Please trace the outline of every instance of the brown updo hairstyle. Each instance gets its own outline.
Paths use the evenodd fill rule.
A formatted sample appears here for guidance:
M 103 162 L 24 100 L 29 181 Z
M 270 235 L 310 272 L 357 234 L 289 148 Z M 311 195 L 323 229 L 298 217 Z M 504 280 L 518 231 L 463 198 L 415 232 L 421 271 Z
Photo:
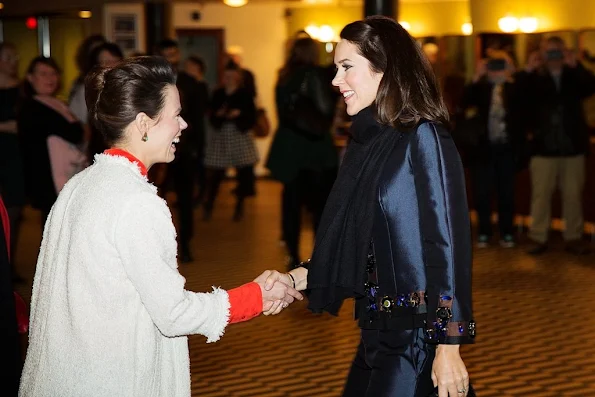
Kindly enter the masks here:
M 449 116 L 433 71 L 419 44 L 409 34 L 403 27 L 394 20 L 383 16 L 374 16 L 351 23 L 342 30 L 340 37 L 355 45 L 359 53 L 369 61 L 371 70 L 376 73 L 383 73 L 374 105 L 378 122 L 396 127 L 411 127 L 419 123 L 422 119 L 448 125 Z
M 129 124 L 134 121 L 138 113 L 143 112 L 152 119 L 156 119 L 164 108 L 167 87 L 175 84 L 175 78 L 172 68 L 164 58 L 155 56 L 142 56 L 128 59 L 111 68 L 96 68 L 85 78 L 85 97 L 90 119 L 94 126 L 102 135 L 107 145 L 112 146 L 123 139 L 124 131 Z

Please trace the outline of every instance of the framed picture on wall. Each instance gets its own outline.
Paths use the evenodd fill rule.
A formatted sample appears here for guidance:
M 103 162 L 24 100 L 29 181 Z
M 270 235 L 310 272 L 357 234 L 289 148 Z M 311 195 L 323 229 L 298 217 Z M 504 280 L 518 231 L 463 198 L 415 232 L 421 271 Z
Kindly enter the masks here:
M 108 40 L 118 45 L 126 56 L 133 54 L 146 53 L 145 39 L 144 4 L 136 3 L 138 4 L 106 4 L 104 7 L 104 34 Z
M 112 16 L 112 41 L 117 44 L 121 48 L 124 53 L 138 51 L 137 34 L 138 27 L 137 26 L 136 15 L 132 14 L 116 14 Z

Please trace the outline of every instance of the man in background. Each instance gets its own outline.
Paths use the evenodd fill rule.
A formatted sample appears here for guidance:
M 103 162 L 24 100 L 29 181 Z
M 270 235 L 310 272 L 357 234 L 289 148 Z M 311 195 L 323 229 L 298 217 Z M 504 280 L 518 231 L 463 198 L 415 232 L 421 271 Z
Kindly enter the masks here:
M 191 262 L 193 259 L 190 247 L 194 227 L 193 214 L 193 199 L 196 171 L 196 166 L 198 155 L 197 151 L 200 146 L 200 141 L 204 141 L 204 109 L 206 105 L 202 103 L 202 88 L 196 79 L 186 72 L 180 69 L 181 55 L 177 42 L 169 38 L 159 43 L 157 52 L 169 62 L 176 74 L 176 85 L 179 92 L 182 109 L 180 115 L 188 124 L 187 129 L 182 133 L 176 153 L 176 158 L 168 167 L 165 186 L 170 178 L 177 196 L 178 230 L 181 263 Z
M 184 70 L 180 74 L 179 80 L 183 76 L 188 76 L 192 78 L 197 82 L 194 92 L 194 99 L 196 103 L 194 107 L 193 123 L 196 155 L 196 172 L 198 187 L 198 195 L 194 203 L 198 205 L 203 201 L 206 188 L 206 170 L 204 164 L 204 159 L 206 136 L 206 117 L 209 101 L 209 89 L 205 79 L 206 66 L 202 58 L 192 55 L 187 58 L 184 63 Z M 189 86 L 194 84 L 189 82 Z
M 548 249 L 548 237 L 551 221 L 551 201 L 554 190 L 559 187 L 562 198 L 562 209 L 565 228 L 563 235 L 568 252 L 579 255 L 588 253 L 589 249 L 583 239 L 584 226 L 583 211 L 583 191 L 585 179 L 585 158 L 589 145 L 589 134 L 583 107 L 583 100 L 595 93 L 595 76 L 578 62 L 575 53 L 567 49 L 563 40 L 557 36 L 551 36 L 545 42 L 541 52 L 536 52 L 530 55 L 524 72 L 518 74 L 517 79 L 524 85 L 521 91 L 527 95 L 526 101 L 529 111 L 528 118 L 532 124 L 532 155 L 530 166 L 532 185 L 531 212 L 532 224 L 528 236 L 535 242 L 529 253 L 535 255 L 541 254 Z

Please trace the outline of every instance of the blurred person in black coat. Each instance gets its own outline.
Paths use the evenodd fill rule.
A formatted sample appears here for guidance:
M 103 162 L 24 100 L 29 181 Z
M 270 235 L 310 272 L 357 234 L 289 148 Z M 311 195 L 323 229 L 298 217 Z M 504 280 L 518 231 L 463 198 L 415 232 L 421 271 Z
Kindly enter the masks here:
M 180 257 L 182 264 L 193 260 L 190 244 L 194 232 L 193 209 L 193 198 L 196 169 L 197 149 L 200 145 L 199 141 L 204 140 L 204 105 L 202 101 L 203 90 L 194 77 L 184 71 L 180 70 L 181 56 L 177 42 L 167 38 L 161 42 L 158 47 L 159 55 L 163 56 L 170 64 L 176 74 L 176 85 L 179 92 L 181 104 L 181 111 L 180 116 L 187 122 L 188 127 L 181 136 L 181 141 L 175 160 L 169 165 L 167 178 L 171 178 L 176 193 L 178 214 Z
M 204 197 L 206 189 L 206 170 L 204 165 L 204 161 L 206 138 L 206 116 L 209 105 L 209 88 L 204 78 L 206 70 L 206 66 L 203 60 L 199 56 L 188 56 L 184 63 L 184 70 L 180 72 L 179 81 L 182 79 L 193 78 L 196 84 L 189 80 L 188 85 L 194 87 L 191 98 L 189 98 L 188 104 L 193 108 L 187 112 L 187 119 L 192 121 L 193 132 L 194 148 L 196 152 L 196 180 L 198 184 L 198 196 L 196 200 L 196 204 L 200 204 Z
M 467 86 L 463 97 L 461 113 L 465 113 L 464 117 L 477 119 L 477 128 L 471 128 L 466 132 L 475 136 L 467 138 L 475 143 L 466 150 L 467 164 L 471 170 L 473 179 L 473 192 L 479 220 L 479 231 L 477 246 L 481 248 L 489 244 L 492 237 L 492 187 L 496 185 L 500 245 L 508 249 L 515 245 L 513 234 L 514 202 L 515 196 L 514 192 L 516 171 L 524 165 L 525 141 L 522 120 L 521 95 L 518 85 L 513 77 L 514 63 L 504 52 L 480 61 L 472 83 Z

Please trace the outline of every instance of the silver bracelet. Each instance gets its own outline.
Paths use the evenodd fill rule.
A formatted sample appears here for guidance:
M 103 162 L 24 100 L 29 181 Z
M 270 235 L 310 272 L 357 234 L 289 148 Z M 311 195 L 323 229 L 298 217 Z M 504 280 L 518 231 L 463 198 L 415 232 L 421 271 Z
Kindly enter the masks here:
M 296 285 L 295 280 L 293 276 L 289 271 L 287 274 L 291 279 L 292 281 L 293 286 L 292 284 L 292 288 L 294 288 L 295 290 Z

